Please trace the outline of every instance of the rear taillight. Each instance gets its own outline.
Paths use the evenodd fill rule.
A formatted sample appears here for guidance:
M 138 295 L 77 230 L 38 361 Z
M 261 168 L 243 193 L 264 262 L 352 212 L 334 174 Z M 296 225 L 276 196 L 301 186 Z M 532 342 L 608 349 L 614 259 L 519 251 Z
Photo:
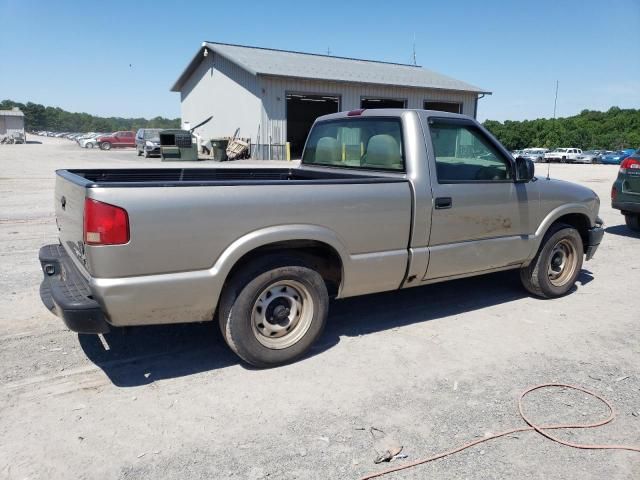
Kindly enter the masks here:
M 611 190 L 611 197 L 612 201 L 615 201 L 617 196 L 617 190 L 614 185 Z
M 127 243 L 130 237 L 128 216 L 127 211 L 119 207 L 87 198 L 84 207 L 84 226 L 83 233 L 84 243 L 88 245 L 118 245 Z
M 636 158 L 629 157 L 622 161 L 622 162 L 620 166 L 619 172 L 624 174 L 628 172 L 628 170 L 633 169 L 633 170 L 638 169 L 640 169 L 640 159 Z

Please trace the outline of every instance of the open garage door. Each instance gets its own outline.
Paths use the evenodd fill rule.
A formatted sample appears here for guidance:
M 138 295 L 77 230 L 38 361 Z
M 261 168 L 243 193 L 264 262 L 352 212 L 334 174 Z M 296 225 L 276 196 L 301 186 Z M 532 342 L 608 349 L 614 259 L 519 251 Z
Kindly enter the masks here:
M 462 104 L 457 102 L 430 101 L 424 101 L 424 110 L 433 110 L 459 114 L 462 113 Z
M 288 93 L 286 97 L 287 140 L 290 144 L 291 154 L 291 159 L 300 158 L 306 138 L 314 121 L 318 117 L 327 114 L 339 112 L 340 96 L 298 94 Z
M 374 98 L 376 97 L 363 97 L 361 100 L 361 108 L 366 109 L 394 108 L 406 108 L 406 100 L 404 99 Z

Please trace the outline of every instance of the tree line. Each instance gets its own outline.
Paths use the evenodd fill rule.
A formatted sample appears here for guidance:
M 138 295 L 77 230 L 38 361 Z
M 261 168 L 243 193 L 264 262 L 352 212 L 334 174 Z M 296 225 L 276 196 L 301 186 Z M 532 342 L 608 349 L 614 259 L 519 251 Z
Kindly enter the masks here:
M 488 119 L 482 124 L 496 136 L 505 147 L 511 150 L 533 147 L 549 148 L 562 147 L 572 147 L 584 149 L 599 149 L 616 150 L 626 148 L 640 148 L 640 109 L 623 109 L 613 107 L 605 112 L 584 110 L 576 116 L 554 119 L 543 119 L 500 122 Z M 69 112 L 57 107 L 48 107 L 30 102 L 25 104 L 9 100 L 2 100 L 0 104 L 0 110 L 17 107 L 25 113 L 25 129 L 31 131 L 108 132 L 120 130 L 136 130 L 140 128 L 180 128 L 180 118 L 170 119 L 159 116 L 151 119 L 139 118 L 101 117 L 83 113 Z
M 580 148 L 584 150 L 597 149 L 617 150 L 627 148 L 640 148 L 640 109 L 621 109 L 617 107 L 611 107 L 607 112 L 584 110 L 578 115 L 564 118 L 498 122 L 493 120 L 486 120 L 483 124 L 509 150 L 538 147 L 545 148 L 568 147 Z
M 0 110 L 9 110 L 14 107 L 18 107 L 25 115 L 25 130 L 30 131 L 83 132 L 107 132 L 133 130 L 140 128 L 180 128 L 180 118 L 170 119 L 158 116 L 151 119 L 139 118 L 101 117 L 83 113 L 69 112 L 57 107 L 51 107 L 29 102 L 25 104 L 9 100 L 2 100 L 0 104 Z

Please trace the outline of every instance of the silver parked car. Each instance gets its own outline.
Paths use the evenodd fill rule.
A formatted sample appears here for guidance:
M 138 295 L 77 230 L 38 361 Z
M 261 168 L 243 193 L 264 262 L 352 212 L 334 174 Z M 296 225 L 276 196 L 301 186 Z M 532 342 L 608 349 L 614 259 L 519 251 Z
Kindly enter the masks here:
M 141 128 L 136 133 L 135 142 L 137 154 L 139 156 L 144 155 L 145 158 L 149 158 L 152 155 L 160 155 L 160 138 L 159 136 L 162 129 L 154 128 Z
M 600 162 L 601 152 L 593 150 L 588 150 L 590 151 L 585 151 L 576 157 L 575 162 L 576 163 L 595 164 Z
M 43 246 L 39 255 L 44 276 L 41 298 L 74 331 L 97 334 L 120 326 L 216 321 L 227 343 L 244 361 L 259 367 L 279 365 L 302 356 L 320 336 L 328 315 L 329 297 L 341 298 L 407 288 L 508 269 L 518 270 L 524 287 L 534 295 L 551 299 L 571 292 L 585 260 L 592 258 L 605 232 L 598 216 L 600 200 L 592 190 L 572 183 L 534 176 L 534 164 L 525 158 L 515 158 L 474 119 L 461 115 L 425 110 L 375 109 L 332 114 L 318 118 L 311 129 L 299 168 L 151 169 L 103 169 L 59 170 L 56 175 L 55 204 L 60 243 Z
M 544 156 L 548 151 L 548 149 L 544 149 L 528 148 L 530 149 L 525 149 L 521 151 L 520 156 L 529 159 L 535 163 L 544 163 Z

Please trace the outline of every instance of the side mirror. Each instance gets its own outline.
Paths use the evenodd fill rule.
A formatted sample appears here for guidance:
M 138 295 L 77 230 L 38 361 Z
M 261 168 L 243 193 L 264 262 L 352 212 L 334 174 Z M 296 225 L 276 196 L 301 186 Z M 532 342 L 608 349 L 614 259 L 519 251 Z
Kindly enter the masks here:
M 521 157 L 517 157 L 515 160 L 515 165 L 516 175 L 515 179 L 516 183 L 526 183 L 530 181 L 534 178 L 535 168 L 533 161 L 527 158 Z

